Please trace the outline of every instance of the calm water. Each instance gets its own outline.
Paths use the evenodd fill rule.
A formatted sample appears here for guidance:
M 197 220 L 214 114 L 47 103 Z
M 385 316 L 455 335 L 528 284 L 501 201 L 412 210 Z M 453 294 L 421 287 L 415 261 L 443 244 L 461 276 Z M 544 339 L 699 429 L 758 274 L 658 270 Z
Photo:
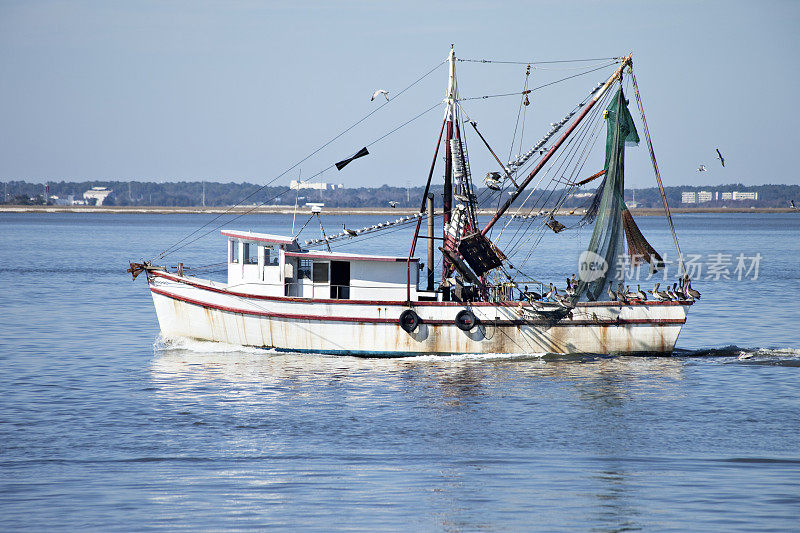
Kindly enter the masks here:
M 731 255 L 730 280 L 698 280 L 694 284 L 704 295 L 691 311 L 674 357 L 422 357 L 388 360 L 272 353 L 183 340 L 161 341 L 145 282 L 132 282 L 124 271 L 127 261 L 152 256 L 210 218 L 191 215 L 0 215 L 0 530 L 95 530 L 288 528 L 310 530 L 677 530 L 797 530 L 800 515 L 800 217 L 790 215 L 684 215 L 675 217 L 684 253 Z M 559 283 L 590 236 L 585 231 L 546 238 L 527 264 L 532 274 Z M 224 260 L 225 241 L 213 235 L 189 246 L 168 260 L 199 267 Z M 408 229 L 353 245 L 352 250 L 402 254 L 408 243 Z M 274 216 L 248 216 L 230 227 L 284 233 L 292 220 Z M 662 219 L 640 218 L 641 229 L 657 248 L 668 253 L 672 241 Z M 760 256 L 758 279 L 735 280 L 736 255 Z M 349 228 L 375 223 L 375 217 L 350 217 Z M 324 217 L 331 231 L 345 219 Z M 310 224 L 305 232 L 315 237 L 320 229 Z

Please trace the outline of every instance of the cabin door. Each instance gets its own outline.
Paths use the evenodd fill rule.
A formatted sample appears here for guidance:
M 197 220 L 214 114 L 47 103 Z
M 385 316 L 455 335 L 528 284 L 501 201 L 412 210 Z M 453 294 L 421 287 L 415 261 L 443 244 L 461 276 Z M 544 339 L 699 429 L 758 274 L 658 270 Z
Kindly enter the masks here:
M 349 299 L 350 295 L 350 263 L 346 261 L 331 261 L 330 289 L 331 293 L 330 297 L 333 299 Z

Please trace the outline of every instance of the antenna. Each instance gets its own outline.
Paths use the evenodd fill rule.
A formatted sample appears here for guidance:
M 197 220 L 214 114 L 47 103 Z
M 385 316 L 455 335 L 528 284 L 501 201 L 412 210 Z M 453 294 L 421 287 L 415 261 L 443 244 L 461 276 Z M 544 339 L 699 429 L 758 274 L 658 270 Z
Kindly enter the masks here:
M 325 242 L 328 252 L 332 251 L 331 250 L 321 219 L 320 214 L 325 203 L 306 203 L 307 206 L 311 207 L 312 217 L 316 216 L 318 220 L 320 227 L 322 236 L 322 240 Z
M 294 211 L 292 223 L 292 235 L 294 235 L 295 222 L 297 211 L 299 197 L 299 193 L 302 173 L 302 169 L 299 169 L 298 179 L 296 185 L 296 198 Z

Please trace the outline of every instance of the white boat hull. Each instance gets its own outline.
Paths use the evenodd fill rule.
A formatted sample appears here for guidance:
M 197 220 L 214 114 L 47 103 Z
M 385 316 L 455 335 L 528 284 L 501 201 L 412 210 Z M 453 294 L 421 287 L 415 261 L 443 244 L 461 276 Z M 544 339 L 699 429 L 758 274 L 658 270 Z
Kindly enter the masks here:
M 412 308 L 420 317 L 420 325 L 410 334 L 400 327 L 398 317 L 408 307 L 405 302 L 381 302 L 338 300 L 310 300 L 249 295 L 229 290 L 222 284 L 158 272 L 150 275 L 150 287 L 162 334 L 167 337 L 181 337 L 290 351 L 379 356 L 398 356 L 420 354 L 483 353 L 525 353 L 596 354 L 669 353 L 673 350 L 691 302 L 648 302 L 625 304 L 602 302 L 579 304 L 570 315 L 556 321 L 534 313 L 528 302 L 478 303 L 469 305 L 453 302 L 413 302 Z M 468 307 L 480 321 L 471 331 L 463 331 L 455 325 L 455 314 Z

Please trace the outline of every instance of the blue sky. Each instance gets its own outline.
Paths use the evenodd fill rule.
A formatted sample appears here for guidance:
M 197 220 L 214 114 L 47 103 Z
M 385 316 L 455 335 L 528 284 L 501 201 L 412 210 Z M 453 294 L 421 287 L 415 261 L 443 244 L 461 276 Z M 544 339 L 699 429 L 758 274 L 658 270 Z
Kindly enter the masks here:
M 394 94 L 444 59 L 452 42 L 459 57 L 523 61 L 611 57 L 633 52 L 636 71 L 665 184 L 800 183 L 795 157 L 799 114 L 795 103 L 800 87 L 800 2 L 791 2 L 396 2 L 97 1 L 3 1 L 0 11 L 0 180 L 23 179 L 31 181 L 125 179 L 168 181 L 201 179 L 266 183 L 380 104 L 368 101 L 374 89 L 385 88 Z M 443 113 L 438 108 L 370 148 L 371 155 L 339 172 L 327 170 L 320 179 L 350 186 L 423 184 Z M 446 71 L 443 67 L 301 166 L 304 178 L 318 172 L 439 101 L 445 91 Z M 533 143 L 604 77 L 596 72 L 536 95 L 526 117 L 526 139 Z M 524 67 L 458 63 L 461 96 L 520 91 Z M 512 98 L 464 103 L 496 150 L 507 155 L 519 103 Z M 644 187 L 655 184 L 644 146 L 629 151 L 627 186 Z M 494 169 L 488 155 L 472 138 L 470 152 L 475 177 Z M 572 72 L 534 70 L 532 83 L 543 82 Z M 715 160 L 716 146 L 726 155 L 725 170 Z M 299 167 L 274 183 L 283 185 L 298 175 Z M 696 173 L 699 163 L 707 164 L 708 172 Z

